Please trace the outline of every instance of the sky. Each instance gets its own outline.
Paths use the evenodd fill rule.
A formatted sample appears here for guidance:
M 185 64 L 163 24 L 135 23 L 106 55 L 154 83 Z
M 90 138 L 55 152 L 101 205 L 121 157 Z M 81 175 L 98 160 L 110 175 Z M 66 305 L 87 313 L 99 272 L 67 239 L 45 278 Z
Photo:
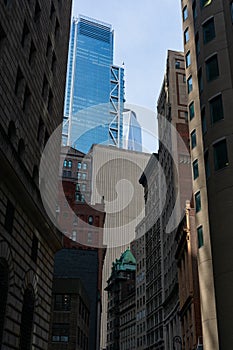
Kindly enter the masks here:
M 180 0 L 118 0 L 114 1 L 104 0 L 73 0 L 73 8 L 72 15 L 77 16 L 80 14 L 111 24 L 114 31 L 114 64 L 121 66 L 124 61 L 125 73 L 125 96 L 127 104 L 143 107 L 144 111 L 148 110 L 148 116 L 140 115 L 138 117 L 142 126 L 154 134 L 156 126 L 156 113 L 153 118 L 151 111 L 155 113 L 157 101 L 161 88 L 165 70 L 167 49 L 183 51 L 181 15 L 181 9 Z

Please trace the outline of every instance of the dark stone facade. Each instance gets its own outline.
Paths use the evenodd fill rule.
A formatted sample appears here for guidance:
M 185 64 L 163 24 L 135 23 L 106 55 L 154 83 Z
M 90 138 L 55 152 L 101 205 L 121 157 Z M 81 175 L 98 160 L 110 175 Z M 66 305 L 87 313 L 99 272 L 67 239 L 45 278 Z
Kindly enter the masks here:
M 50 222 L 43 208 L 38 186 L 39 166 L 42 152 L 47 141 L 54 130 L 62 121 L 64 95 L 71 0 L 66 2 L 41 0 L 29 1 L 1 1 L 0 6 L 0 156 L 1 167 L 0 178 L 0 295 L 1 299 L 0 338 L 2 349 L 37 349 L 46 350 L 48 341 L 54 252 L 61 248 L 61 235 Z M 58 163 L 55 158 L 51 169 L 56 171 Z

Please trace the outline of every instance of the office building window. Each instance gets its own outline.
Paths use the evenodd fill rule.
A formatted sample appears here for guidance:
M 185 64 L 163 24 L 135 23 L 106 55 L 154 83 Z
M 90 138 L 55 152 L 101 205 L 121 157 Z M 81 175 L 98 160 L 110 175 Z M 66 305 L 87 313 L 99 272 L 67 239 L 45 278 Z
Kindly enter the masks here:
M 194 146 L 195 148 L 197 143 L 196 140 L 196 130 L 193 130 L 191 134 L 191 147 L 193 150 Z
M 209 101 L 210 106 L 210 110 L 211 122 L 214 123 L 224 118 L 223 108 L 222 99 L 222 95 L 220 94 Z
M 186 55 L 186 68 L 188 68 L 190 66 L 191 62 L 191 57 L 190 50 Z
M 188 17 L 188 10 L 186 5 L 183 10 L 183 21 L 185 21 Z
M 200 0 L 200 4 L 201 8 L 203 8 L 211 4 L 212 0 Z
M 192 76 L 190 76 L 187 81 L 188 94 L 189 93 L 193 90 Z
M 67 311 L 71 310 L 71 295 L 69 294 L 54 294 L 54 310 L 57 311 Z
M 85 180 L 87 179 L 87 174 L 86 173 L 82 173 L 82 179 Z
M 83 163 L 83 170 L 87 170 L 87 163 Z
M 187 28 L 184 32 L 184 43 L 186 44 L 189 40 L 189 29 Z
M 198 72 L 198 80 L 199 92 L 201 93 L 203 90 L 203 82 L 202 73 L 202 69 L 200 68 Z
M 86 190 L 86 184 L 82 184 L 82 191 L 85 192 Z
M 205 170 L 206 178 L 207 180 L 210 176 L 210 172 L 209 157 L 209 153 L 207 150 L 204 155 Z
M 211 81 L 215 79 L 219 76 L 219 72 L 218 61 L 217 55 L 214 55 L 207 60 L 206 61 L 206 73 L 207 81 Z
M 201 112 L 201 116 L 202 130 L 202 134 L 204 135 L 207 131 L 206 119 L 205 108 L 203 108 Z
M 72 161 L 70 160 L 66 160 L 65 158 L 63 165 L 65 168 L 72 168 Z
M 176 59 L 175 63 L 175 67 L 176 69 L 180 69 L 180 61 L 177 61 Z
M 200 191 L 195 194 L 195 199 L 196 213 L 200 211 L 201 209 L 201 196 Z
M 76 191 L 80 191 L 80 184 L 78 183 L 76 183 Z
M 203 40 L 204 44 L 206 44 L 215 38 L 215 31 L 214 18 L 212 18 L 205 22 L 202 27 L 203 29 Z
M 204 244 L 203 234 L 203 230 L 202 226 L 201 226 L 197 228 L 197 232 L 198 244 L 198 248 L 201 248 Z
M 194 106 L 194 102 L 191 102 L 189 106 L 189 117 L 191 121 L 194 117 L 195 113 Z
M 69 339 L 69 324 L 53 324 L 52 327 L 52 342 L 59 342 L 68 343 Z
M 82 166 L 82 163 L 80 162 L 78 162 L 78 169 L 80 170 Z
M 197 161 L 196 159 L 193 163 L 193 175 L 194 181 L 199 175 L 198 160 Z
M 77 172 L 77 178 L 80 179 L 81 179 L 81 173 L 79 172 Z
M 224 139 L 218 142 L 213 145 L 214 151 L 214 164 L 215 170 L 219 170 L 229 165 L 228 159 L 228 155 L 227 148 L 226 139 Z

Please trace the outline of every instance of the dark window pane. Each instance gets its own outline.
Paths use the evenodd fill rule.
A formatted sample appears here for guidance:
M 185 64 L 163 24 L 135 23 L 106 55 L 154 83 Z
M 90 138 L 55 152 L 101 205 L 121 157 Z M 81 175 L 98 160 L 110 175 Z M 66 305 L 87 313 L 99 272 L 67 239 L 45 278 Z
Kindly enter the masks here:
M 69 311 L 71 308 L 71 296 L 68 294 L 55 294 L 54 297 L 54 310 L 57 311 Z
M 201 209 L 201 196 L 200 192 L 197 192 L 195 195 L 196 212 L 199 212 Z
M 205 44 L 209 42 L 215 38 L 215 33 L 214 18 L 211 18 L 211 19 L 204 23 L 203 26 L 203 40 Z
M 223 168 L 230 164 L 228 162 L 228 157 L 226 140 L 224 139 L 214 144 L 214 162 L 215 170 L 218 170 Z
M 69 340 L 69 324 L 53 324 L 52 327 L 52 342 L 63 342 L 67 343 Z
M 189 77 L 187 81 L 188 93 L 190 93 L 193 89 L 192 77 Z
M 201 248 L 204 244 L 203 234 L 203 230 L 202 226 L 201 226 L 197 228 L 198 244 L 198 248 Z
M 231 20 L 233 24 L 233 1 L 231 1 L 230 6 Z
M 193 175 L 194 181 L 199 175 L 198 162 L 196 159 L 193 163 Z
M 195 114 L 194 107 L 194 102 L 190 102 L 192 103 L 189 105 L 189 115 L 191 121 L 193 119 Z
M 209 101 L 210 105 L 210 111 L 211 119 L 212 123 L 214 123 L 224 118 L 223 107 L 222 101 L 222 97 L 223 96 L 219 95 Z
M 206 72 L 207 80 L 210 81 L 217 78 L 219 75 L 219 71 L 217 55 L 214 55 L 206 61 Z
M 196 130 L 194 130 L 191 134 L 191 148 L 193 149 L 196 145 L 197 144 L 196 139 Z

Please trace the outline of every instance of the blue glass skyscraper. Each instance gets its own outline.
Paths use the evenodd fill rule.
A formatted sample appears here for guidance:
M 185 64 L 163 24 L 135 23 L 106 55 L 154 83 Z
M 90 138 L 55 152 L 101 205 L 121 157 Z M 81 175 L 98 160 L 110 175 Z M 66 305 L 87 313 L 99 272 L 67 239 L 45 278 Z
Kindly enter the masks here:
M 97 143 L 112 145 L 122 148 L 122 128 L 124 96 L 124 68 L 113 65 L 113 31 L 110 25 L 82 16 L 78 18 L 73 18 L 71 28 L 68 62 L 63 129 L 63 144 L 74 147 L 85 153 L 89 150 L 92 144 Z

